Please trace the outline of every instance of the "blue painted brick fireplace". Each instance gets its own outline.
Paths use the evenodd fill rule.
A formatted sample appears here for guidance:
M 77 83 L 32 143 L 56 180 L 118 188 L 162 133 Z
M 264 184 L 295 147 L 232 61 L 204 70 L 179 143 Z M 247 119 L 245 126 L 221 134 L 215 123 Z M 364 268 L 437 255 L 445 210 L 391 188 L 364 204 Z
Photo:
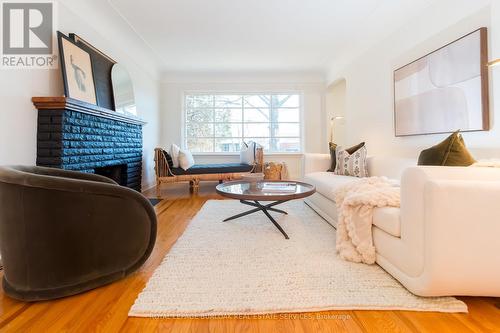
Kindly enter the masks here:
M 142 161 L 142 123 L 135 121 L 128 121 L 117 118 L 113 119 L 105 116 L 65 108 L 63 109 L 38 109 L 37 159 L 37 165 L 91 173 L 96 173 L 108 176 L 123 185 L 140 191 L 141 187 Z M 114 173 L 114 177 L 108 175 Z

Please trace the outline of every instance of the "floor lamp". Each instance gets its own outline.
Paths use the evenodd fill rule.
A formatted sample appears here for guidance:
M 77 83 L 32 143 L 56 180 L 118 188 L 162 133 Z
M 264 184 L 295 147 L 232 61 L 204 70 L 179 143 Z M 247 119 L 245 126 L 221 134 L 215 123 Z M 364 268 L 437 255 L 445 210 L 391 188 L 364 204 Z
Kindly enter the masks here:
M 499 65 L 500 65 L 500 58 L 489 62 L 488 65 L 489 67 L 493 67 Z
M 336 121 L 344 119 L 344 116 L 335 116 L 330 119 L 330 142 L 333 142 L 333 136 L 334 126 Z

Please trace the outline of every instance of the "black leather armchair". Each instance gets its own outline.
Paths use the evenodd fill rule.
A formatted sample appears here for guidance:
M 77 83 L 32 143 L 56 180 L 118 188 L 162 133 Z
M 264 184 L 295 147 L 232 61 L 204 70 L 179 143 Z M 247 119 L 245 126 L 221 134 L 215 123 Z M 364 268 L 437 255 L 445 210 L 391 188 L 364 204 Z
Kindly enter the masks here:
M 148 258 L 155 244 L 157 223 L 154 209 L 148 200 L 138 192 L 118 185 L 108 178 L 96 175 L 50 168 L 17 166 L 13 167 L 0 167 L 0 249 L 4 267 L 3 286 L 5 293 L 14 298 L 26 301 L 46 300 L 77 294 L 117 280 L 137 270 Z

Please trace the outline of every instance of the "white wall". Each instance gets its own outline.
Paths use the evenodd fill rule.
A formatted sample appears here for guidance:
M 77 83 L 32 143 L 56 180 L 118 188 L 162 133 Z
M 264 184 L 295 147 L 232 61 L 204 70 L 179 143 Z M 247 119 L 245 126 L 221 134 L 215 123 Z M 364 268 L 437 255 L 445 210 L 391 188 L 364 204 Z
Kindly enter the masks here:
M 181 73 L 165 73 L 162 78 L 161 89 L 162 128 L 161 135 L 161 145 L 168 150 L 172 143 L 182 144 L 182 124 L 183 96 L 186 91 L 215 92 L 292 92 L 296 91 L 303 93 L 303 136 L 304 152 L 326 152 L 327 146 L 324 122 L 325 117 L 324 108 L 324 80 L 323 75 L 315 73 L 217 73 L 201 73 L 197 74 Z M 302 154 L 289 155 L 277 154 L 272 155 L 265 154 L 265 161 L 284 161 L 288 165 L 291 177 L 297 178 L 301 176 Z M 239 155 L 226 155 L 222 156 L 206 155 L 195 155 L 195 162 L 200 163 L 239 162 Z
M 143 150 L 143 188 L 154 184 L 153 149 L 158 144 L 159 132 L 159 100 L 158 61 L 147 47 L 109 5 L 107 1 L 89 0 L 85 1 L 65 0 L 58 2 L 58 29 L 66 34 L 74 32 L 126 67 L 132 76 L 136 98 L 138 115 L 149 123 L 144 127 Z M 20 69 L 12 70 L 0 70 L 0 99 L 2 106 L 0 113 L 0 165 L 17 164 L 35 165 L 36 161 L 37 112 L 31 102 L 32 96 L 63 96 L 62 80 L 60 70 Z M 98 12 L 94 11 L 97 5 L 101 8 Z
M 482 26 L 488 26 L 489 59 L 500 58 L 500 1 L 474 0 L 442 0 L 427 9 L 423 14 L 411 21 L 358 57 L 354 56 L 349 64 L 341 68 L 333 67 L 327 75 L 327 81 L 332 82 L 344 78 L 346 82 L 346 128 L 344 140 L 350 145 L 366 140 L 370 155 L 385 155 L 392 154 L 416 158 L 421 149 L 432 145 L 443 139 L 446 135 L 428 135 L 396 138 L 394 134 L 393 119 L 393 70 L 398 68 Z M 500 115 L 500 67 L 490 69 L 490 100 L 491 130 L 486 132 L 476 132 L 464 133 L 465 142 L 477 158 L 500 157 L 500 129 L 498 122 Z

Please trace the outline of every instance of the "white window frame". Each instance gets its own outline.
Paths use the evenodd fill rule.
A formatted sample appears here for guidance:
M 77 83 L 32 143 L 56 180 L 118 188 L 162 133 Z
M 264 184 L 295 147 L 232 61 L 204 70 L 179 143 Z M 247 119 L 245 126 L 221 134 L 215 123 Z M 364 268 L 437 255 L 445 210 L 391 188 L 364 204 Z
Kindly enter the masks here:
M 181 147 L 187 150 L 186 123 L 186 96 L 189 95 L 287 95 L 299 95 L 299 151 L 295 152 L 275 152 L 265 151 L 265 156 L 277 156 L 281 155 L 292 156 L 299 156 L 303 155 L 305 143 L 304 142 L 304 115 L 303 117 L 304 109 L 304 96 L 303 91 L 286 90 L 282 91 L 247 91 L 243 92 L 239 91 L 215 90 L 214 91 L 206 90 L 186 90 L 182 92 L 181 101 L 181 108 L 182 112 L 181 119 Z M 239 155 L 239 152 L 192 152 L 193 155 L 198 156 L 218 156 Z

